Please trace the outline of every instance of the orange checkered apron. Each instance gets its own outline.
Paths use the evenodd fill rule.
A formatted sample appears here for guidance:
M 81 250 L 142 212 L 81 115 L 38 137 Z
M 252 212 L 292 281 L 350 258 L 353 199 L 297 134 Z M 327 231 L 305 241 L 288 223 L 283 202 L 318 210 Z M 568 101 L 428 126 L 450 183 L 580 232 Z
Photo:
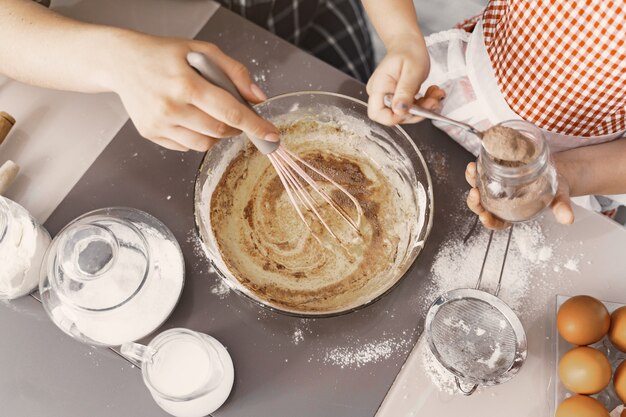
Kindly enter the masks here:
M 504 120 L 523 119 L 533 123 L 542 129 L 553 152 L 604 142 L 625 136 L 626 132 L 626 0 L 491 0 L 483 14 L 460 25 L 463 29 L 455 29 L 430 35 L 426 40 L 431 60 L 431 72 L 423 87 L 424 91 L 431 84 L 440 85 L 446 92 L 442 113 L 485 129 Z M 479 141 L 472 135 L 453 127 L 438 125 L 470 152 L 477 154 L 480 147 Z M 464 29 L 473 28 L 471 33 Z

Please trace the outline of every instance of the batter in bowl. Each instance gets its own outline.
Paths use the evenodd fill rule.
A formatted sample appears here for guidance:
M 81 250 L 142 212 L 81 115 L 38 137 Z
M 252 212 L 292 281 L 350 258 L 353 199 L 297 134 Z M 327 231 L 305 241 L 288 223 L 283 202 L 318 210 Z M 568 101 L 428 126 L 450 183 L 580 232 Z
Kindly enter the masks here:
M 409 249 L 409 243 L 416 232 L 420 207 L 416 203 L 414 189 L 393 170 L 383 169 L 377 161 L 386 157 L 383 148 L 369 145 L 348 129 L 312 120 L 301 121 L 279 125 L 283 145 L 336 181 L 358 200 L 363 210 L 359 237 L 326 205 L 322 205 L 321 214 L 340 238 L 340 243 L 332 238 L 319 223 L 310 220 L 313 234 L 298 216 L 269 160 L 248 143 L 225 170 L 211 197 L 210 213 L 211 225 L 224 263 L 235 278 L 258 298 L 291 311 L 308 312 L 321 312 L 337 310 L 380 292 L 381 287 L 389 286 L 389 280 Z M 337 192 L 335 196 L 352 217 L 356 217 L 355 208 Z M 330 187 L 314 177 L 321 184 Z

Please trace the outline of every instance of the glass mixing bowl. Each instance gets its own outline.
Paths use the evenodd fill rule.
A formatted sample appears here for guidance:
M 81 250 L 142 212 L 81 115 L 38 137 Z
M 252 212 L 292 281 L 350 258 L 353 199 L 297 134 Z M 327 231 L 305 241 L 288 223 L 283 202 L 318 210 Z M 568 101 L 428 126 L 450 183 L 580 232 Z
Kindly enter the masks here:
M 389 127 L 380 125 L 368 119 L 366 103 L 344 95 L 324 92 L 300 92 L 276 96 L 255 107 L 260 115 L 276 124 L 303 120 L 336 125 L 355 132 L 364 146 L 356 146 L 355 152 L 359 152 L 387 175 L 407 185 L 410 195 L 403 195 L 402 199 L 408 199 L 419 209 L 406 225 L 408 237 L 397 250 L 398 255 L 382 276 L 378 275 L 375 280 L 376 284 L 354 289 L 340 306 L 314 311 L 281 305 L 243 285 L 229 269 L 222 256 L 211 223 L 211 201 L 213 193 L 228 166 L 243 150 L 247 141 L 243 135 L 234 138 L 221 140 L 207 152 L 201 165 L 195 184 L 195 220 L 202 246 L 216 270 L 230 288 L 259 304 L 272 310 L 303 317 L 321 317 L 338 315 L 356 310 L 374 302 L 391 290 L 401 279 L 420 253 L 432 226 L 433 198 L 431 178 L 423 156 L 407 133 L 397 126 Z M 375 149 L 370 155 L 366 149 Z

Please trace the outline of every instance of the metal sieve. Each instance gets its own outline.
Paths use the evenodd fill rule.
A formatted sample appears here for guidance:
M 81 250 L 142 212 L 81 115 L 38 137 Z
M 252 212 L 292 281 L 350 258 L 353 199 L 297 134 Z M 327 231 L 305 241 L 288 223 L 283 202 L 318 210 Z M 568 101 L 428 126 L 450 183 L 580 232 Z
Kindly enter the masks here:
M 479 385 L 486 386 L 493 386 L 509 380 L 518 372 L 525 360 L 527 353 L 527 339 L 522 325 L 519 319 L 509 306 L 497 297 L 499 293 L 513 230 L 511 226 L 508 236 L 497 287 L 493 295 L 480 289 L 486 262 L 493 239 L 493 230 L 490 235 L 478 280 L 475 288 L 456 289 L 439 296 L 431 306 L 427 314 L 425 328 L 429 346 L 436 359 L 450 372 L 454 375 L 457 387 L 465 395 L 472 395 Z M 464 389 L 463 384 L 470 385 L 469 389 Z

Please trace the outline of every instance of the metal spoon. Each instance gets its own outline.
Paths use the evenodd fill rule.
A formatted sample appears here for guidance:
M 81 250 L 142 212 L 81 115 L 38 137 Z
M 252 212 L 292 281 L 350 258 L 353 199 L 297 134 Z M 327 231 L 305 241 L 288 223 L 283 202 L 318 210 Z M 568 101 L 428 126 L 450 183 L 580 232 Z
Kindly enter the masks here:
M 534 154 L 535 150 L 534 145 L 522 135 L 512 129 L 496 125 L 483 132 L 468 124 L 446 117 L 442 115 L 415 105 L 411 105 L 407 111 L 412 115 L 438 121 L 459 127 L 477 136 L 486 150 L 493 158 L 505 161 L 520 162 L 526 163 Z M 384 105 L 391 109 L 393 96 L 391 95 L 384 95 Z M 496 128 L 501 131 L 504 129 L 509 130 L 513 133 L 508 135 L 496 134 Z

